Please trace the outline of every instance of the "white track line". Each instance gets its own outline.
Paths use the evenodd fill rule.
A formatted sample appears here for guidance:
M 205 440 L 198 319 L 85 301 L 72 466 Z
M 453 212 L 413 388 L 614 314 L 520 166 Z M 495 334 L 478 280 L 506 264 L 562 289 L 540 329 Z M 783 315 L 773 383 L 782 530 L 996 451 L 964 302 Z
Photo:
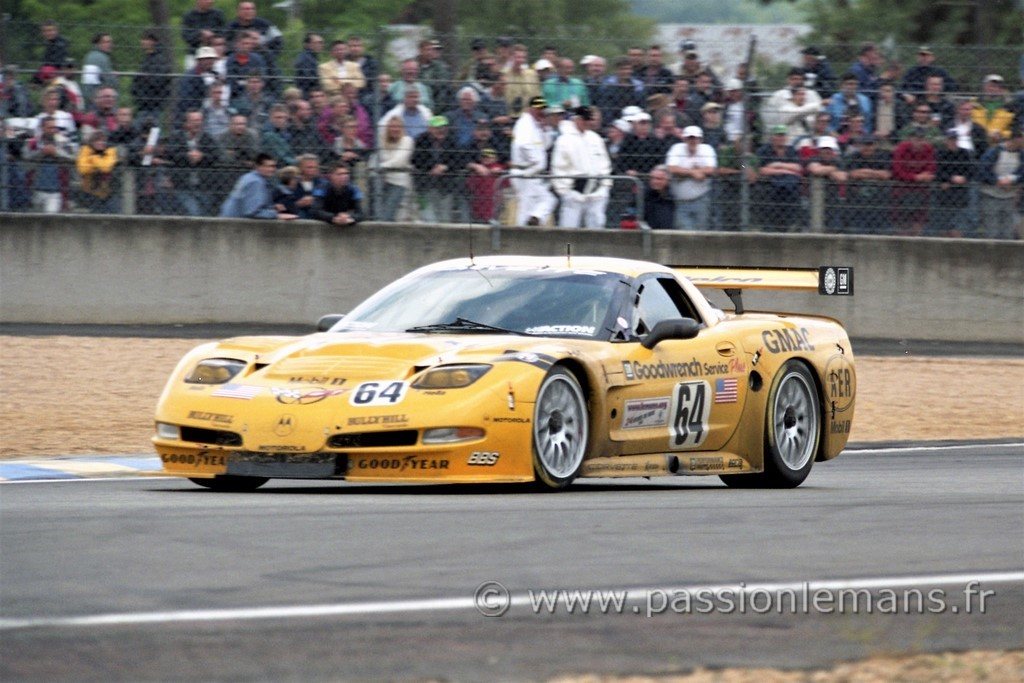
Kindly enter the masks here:
M 854 455 L 866 453 L 885 453 L 927 451 L 957 450 L 966 449 L 998 448 L 1011 447 L 1024 447 L 1024 442 L 1008 442 L 1006 443 L 972 444 L 946 445 L 923 446 L 884 447 L 880 448 L 857 448 L 844 450 L 841 455 Z
M 151 480 L 181 481 L 181 478 L 170 475 L 166 475 L 160 472 L 155 472 L 149 475 L 130 476 L 89 477 L 58 479 L 28 479 L 0 480 L 0 485 L 56 484 L 92 482 L 108 482 L 112 483 L 117 482 Z
M 336 603 L 288 606 L 100 614 L 75 616 L 34 617 L 21 619 L 0 619 L 0 630 L 40 628 L 92 627 L 248 620 L 289 619 L 406 613 L 476 611 L 477 603 L 473 596 L 461 597 L 365 602 Z M 979 582 L 988 584 L 1024 582 L 1024 571 L 1011 571 L 822 580 L 803 582 L 734 583 L 720 584 L 695 584 L 672 587 L 609 589 L 627 591 L 632 596 L 661 591 L 668 593 L 724 592 L 783 591 L 819 590 L 920 588 Z M 531 607 L 530 595 L 521 593 L 511 595 L 510 607 Z

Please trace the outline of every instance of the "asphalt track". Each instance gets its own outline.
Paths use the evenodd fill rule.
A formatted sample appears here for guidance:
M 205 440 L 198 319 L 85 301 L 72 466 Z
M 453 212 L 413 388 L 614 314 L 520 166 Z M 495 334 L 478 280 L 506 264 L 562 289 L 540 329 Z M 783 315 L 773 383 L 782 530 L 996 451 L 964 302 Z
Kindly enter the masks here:
M 217 494 L 178 479 L 142 478 L 0 484 L 0 677 L 4 680 L 306 680 L 425 678 L 452 680 L 540 679 L 564 673 L 658 673 L 724 666 L 816 667 L 882 653 L 1022 647 L 1024 636 L 1024 444 L 858 450 L 816 467 L 803 487 L 789 491 L 731 490 L 711 478 L 583 482 L 559 494 L 535 494 L 513 487 L 355 486 L 341 482 L 273 483 L 251 494 Z M 648 604 L 659 608 L 662 596 L 644 589 L 737 587 L 743 581 L 748 591 L 781 588 L 866 588 L 877 600 L 883 591 L 942 590 L 947 608 L 940 613 L 865 614 L 776 613 L 646 614 Z M 525 591 L 544 588 L 631 589 L 622 614 L 534 614 Z M 474 607 L 473 592 L 484 581 L 498 581 L 513 593 L 511 609 L 501 617 L 484 617 Z M 993 590 L 981 615 L 976 596 L 968 615 L 965 585 L 976 578 L 978 590 Z

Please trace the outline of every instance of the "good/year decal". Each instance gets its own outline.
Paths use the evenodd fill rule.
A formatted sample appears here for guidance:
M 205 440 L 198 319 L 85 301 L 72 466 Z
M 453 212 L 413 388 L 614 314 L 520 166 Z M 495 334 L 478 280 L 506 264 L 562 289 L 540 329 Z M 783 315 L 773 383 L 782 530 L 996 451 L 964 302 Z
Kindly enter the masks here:
M 361 383 L 351 392 L 349 400 L 350 405 L 361 407 L 382 406 L 389 406 L 398 404 L 403 400 L 409 384 L 403 381 L 370 381 Z
M 673 391 L 669 425 L 669 447 L 676 450 L 698 448 L 707 437 L 710 411 L 709 384 L 705 381 L 694 381 L 678 383 Z

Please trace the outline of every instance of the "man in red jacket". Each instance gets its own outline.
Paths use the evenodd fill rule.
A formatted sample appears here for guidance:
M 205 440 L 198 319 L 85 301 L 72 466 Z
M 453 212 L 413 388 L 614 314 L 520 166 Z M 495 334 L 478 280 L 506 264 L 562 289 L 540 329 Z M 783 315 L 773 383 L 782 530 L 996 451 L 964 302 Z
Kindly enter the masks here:
M 934 146 L 926 140 L 927 131 L 923 128 L 916 126 L 910 129 L 908 139 L 897 145 L 893 152 L 893 178 L 896 183 L 892 195 L 894 203 L 893 219 L 900 234 L 915 236 L 920 235 L 928 221 L 928 204 L 937 169 Z

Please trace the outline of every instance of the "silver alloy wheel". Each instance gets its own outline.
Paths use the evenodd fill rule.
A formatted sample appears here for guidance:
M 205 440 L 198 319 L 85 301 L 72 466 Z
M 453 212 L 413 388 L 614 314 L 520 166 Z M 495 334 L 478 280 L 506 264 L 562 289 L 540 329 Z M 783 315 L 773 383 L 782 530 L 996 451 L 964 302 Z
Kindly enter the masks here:
M 813 389 L 804 375 L 791 370 L 781 381 L 775 396 L 773 410 L 775 448 L 785 465 L 793 471 L 800 471 L 813 456 L 817 444 L 818 424 L 818 416 Z
M 588 421 L 585 400 L 582 391 L 571 375 L 559 373 L 548 376 L 542 385 L 537 398 L 533 431 L 535 448 L 540 464 L 550 477 L 561 480 L 572 477 L 581 465 L 587 447 Z

